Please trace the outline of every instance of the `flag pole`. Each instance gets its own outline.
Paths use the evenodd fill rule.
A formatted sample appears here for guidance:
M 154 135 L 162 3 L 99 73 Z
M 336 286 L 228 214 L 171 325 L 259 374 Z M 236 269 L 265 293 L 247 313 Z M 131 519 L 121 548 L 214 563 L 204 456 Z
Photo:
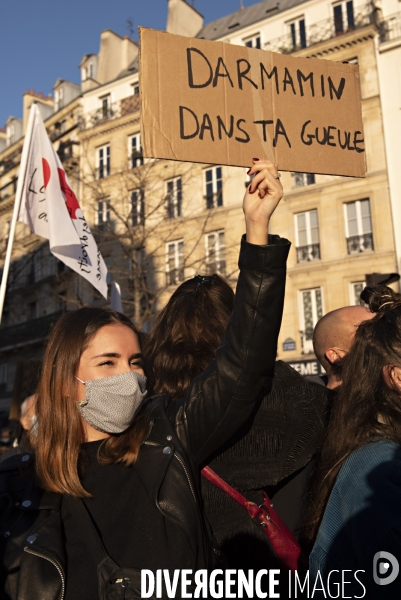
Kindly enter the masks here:
M 32 136 L 34 117 L 34 111 L 37 110 L 35 102 L 30 107 L 30 113 L 22 151 L 15 201 L 14 206 L 13 214 L 10 226 L 7 248 L 3 270 L 2 278 L 0 288 L 0 325 L 2 318 L 6 289 L 11 259 L 12 248 L 14 239 L 17 219 L 21 203 L 23 187 L 25 179 L 27 163 Z

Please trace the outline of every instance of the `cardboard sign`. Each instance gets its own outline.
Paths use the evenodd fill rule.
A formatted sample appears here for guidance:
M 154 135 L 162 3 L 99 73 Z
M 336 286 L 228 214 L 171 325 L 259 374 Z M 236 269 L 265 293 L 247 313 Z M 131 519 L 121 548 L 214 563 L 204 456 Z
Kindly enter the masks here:
M 361 110 L 359 75 L 358 66 L 325 60 L 301 58 L 220 42 L 206 41 L 140 28 L 140 77 L 142 144 L 145 156 L 186 161 L 238 166 L 250 166 L 252 157 L 266 157 L 277 163 L 280 170 L 365 177 L 365 152 Z

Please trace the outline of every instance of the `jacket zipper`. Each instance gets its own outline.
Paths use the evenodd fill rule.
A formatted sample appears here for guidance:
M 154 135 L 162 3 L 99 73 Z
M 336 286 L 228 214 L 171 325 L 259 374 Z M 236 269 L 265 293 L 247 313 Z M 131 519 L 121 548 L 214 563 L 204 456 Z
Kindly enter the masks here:
M 178 460 L 182 467 L 186 476 L 187 481 L 193 497 L 195 502 L 197 504 L 197 500 L 196 495 L 193 488 L 190 477 L 184 462 L 180 456 L 175 450 L 174 453 L 174 457 Z M 145 445 L 157 446 L 161 446 L 161 444 L 149 441 L 145 441 Z
M 61 594 L 59 600 L 63 600 L 64 599 L 65 589 L 65 580 L 62 568 L 61 567 L 58 562 L 57 562 L 48 556 L 37 551 L 29 547 L 25 547 L 24 550 L 26 552 L 44 559 L 53 564 L 56 568 L 59 573 L 60 576 L 62 581 L 62 587 Z
M 177 459 L 181 465 L 186 475 L 187 480 L 192 494 L 194 498 L 195 503 L 197 503 L 196 495 L 195 495 L 194 491 L 188 472 L 184 463 L 181 457 L 175 452 L 174 453 L 174 457 L 177 458 Z

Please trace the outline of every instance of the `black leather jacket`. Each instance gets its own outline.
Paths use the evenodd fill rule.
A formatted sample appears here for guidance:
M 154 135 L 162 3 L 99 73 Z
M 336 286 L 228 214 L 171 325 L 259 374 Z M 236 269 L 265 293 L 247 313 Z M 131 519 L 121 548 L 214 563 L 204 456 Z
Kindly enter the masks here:
M 270 315 L 281 315 L 284 297 L 286 262 L 290 245 L 288 241 L 277 236 L 269 236 L 269 246 L 255 246 L 242 241 L 239 263 L 240 271 L 233 313 L 228 324 L 225 338 L 217 352 L 216 359 L 193 383 L 182 399 L 167 404 L 163 395 L 152 399 L 149 404 L 153 422 L 151 433 L 142 448 L 136 466 L 136 470 L 150 496 L 164 516 L 182 527 L 191 541 L 193 553 L 193 569 L 204 568 L 211 565 L 211 552 L 200 507 L 198 467 L 210 454 L 232 435 L 251 413 L 265 378 L 273 372 L 281 318 L 270 319 Z M 65 587 L 65 553 L 60 512 L 61 496 L 38 488 L 35 484 L 33 455 L 23 454 L 9 459 L 0 465 L 0 549 L 2 562 L 0 580 L 4 598 L 15 600 L 63 600 Z

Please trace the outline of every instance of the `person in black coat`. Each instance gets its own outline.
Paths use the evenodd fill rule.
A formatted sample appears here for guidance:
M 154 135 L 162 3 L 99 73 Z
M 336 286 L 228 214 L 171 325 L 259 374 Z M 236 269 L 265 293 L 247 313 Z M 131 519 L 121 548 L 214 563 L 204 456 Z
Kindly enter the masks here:
M 214 566 L 213 553 L 200 507 L 199 468 L 206 458 L 248 418 L 255 405 L 261 385 L 273 368 L 280 322 L 269 318 L 270 311 L 282 312 L 289 241 L 268 235 L 268 222 L 282 195 L 276 167 L 267 161 L 260 161 L 253 181 L 244 199 L 247 238 L 242 240 L 239 264 L 240 273 L 233 313 L 215 360 L 191 385 L 181 399 L 170 402 L 163 395 L 143 401 L 146 383 L 143 373 L 138 333 L 129 319 L 112 311 L 87 307 L 64 315 L 53 328 L 46 350 L 36 406 L 38 424 L 34 456 L 27 453 L 0 464 L 0 524 L 1 582 L 5 597 L 12 600 L 110 598 L 118 586 L 130 587 L 136 595 L 140 594 L 140 569 L 202 569 Z

